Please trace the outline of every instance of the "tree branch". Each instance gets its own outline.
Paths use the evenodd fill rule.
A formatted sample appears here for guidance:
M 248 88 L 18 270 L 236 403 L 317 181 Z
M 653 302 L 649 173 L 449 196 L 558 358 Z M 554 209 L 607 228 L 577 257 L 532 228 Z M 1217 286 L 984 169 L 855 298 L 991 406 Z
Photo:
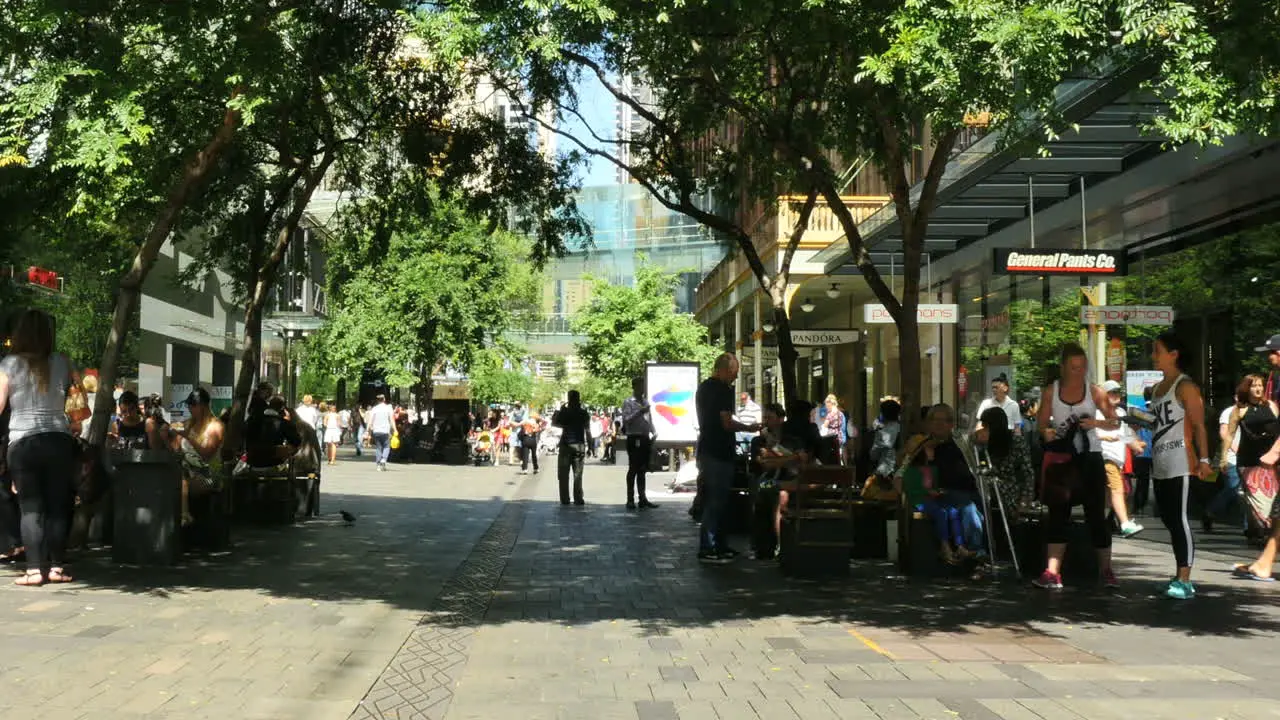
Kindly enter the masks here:
M 789 284 L 791 264 L 800 243 L 808 227 L 812 213 L 814 209 L 819 191 L 815 183 L 811 188 L 802 207 L 784 252 L 778 275 L 778 281 L 784 288 Z
M 921 193 L 916 205 L 914 216 L 914 222 L 919 226 L 927 226 L 928 217 L 934 210 L 934 205 L 942 176 L 950 158 L 951 151 L 959 137 L 961 130 L 957 128 L 945 132 L 936 143 L 935 150 L 922 185 Z
M 881 134 L 884 147 L 883 168 L 888 178 L 896 211 L 904 236 L 910 236 L 914 228 L 915 217 L 910 202 L 910 184 L 906 174 L 905 153 L 901 141 L 901 135 L 897 126 L 882 102 L 872 102 L 872 109 Z

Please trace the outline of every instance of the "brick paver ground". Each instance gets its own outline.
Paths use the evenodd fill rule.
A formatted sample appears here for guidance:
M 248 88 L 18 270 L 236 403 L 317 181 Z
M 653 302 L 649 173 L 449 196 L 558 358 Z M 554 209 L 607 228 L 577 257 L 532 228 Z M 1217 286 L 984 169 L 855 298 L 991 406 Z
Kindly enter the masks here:
M 1224 559 L 1205 560 L 1196 572 L 1202 596 L 1180 605 L 1157 596 L 1158 582 L 1170 572 L 1171 557 L 1159 543 L 1119 542 L 1116 547 L 1124 588 L 1110 595 L 1079 587 L 1048 596 L 1010 580 L 1000 583 L 903 581 L 884 565 L 859 563 L 847 579 L 823 582 L 784 580 L 774 564 L 745 559 L 726 567 L 703 567 L 695 561 L 696 529 L 684 512 L 688 497 L 662 498 L 660 510 L 629 512 L 622 507 L 622 469 L 588 463 L 586 508 L 560 507 L 552 474 L 522 477 L 509 468 L 394 467 L 383 475 L 349 463 L 326 475 L 324 511 L 350 510 L 360 517 L 351 528 L 332 515 L 294 527 L 240 532 L 234 552 L 166 570 L 119 568 L 96 556 L 75 564 L 82 583 L 35 590 L 0 584 L 5 623 L 0 632 L 0 718 L 496 718 L 621 718 L 647 720 L 820 718 L 1057 720 L 1061 718 L 1280 718 L 1279 660 L 1271 650 L 1280 624 L 1280 602 L 1273 586 L 1230 580 Z
M 232 553 L 189 560 L 173 570 L 115 567 L 101 551 L 72 564 L 79 583 L 35 589 L 16 587 L 0 574 L 0 607 L 5 608 L 0 633 L 0 717 L 4 720 L 93 718 L 346 719 L 499 512 L 517 485 L 506 469 L 392 466 L 387 473 L 374 473 L 369 464 L 347 460 L 325 472 L 321 517 L 296 526 L 236 531 Z M 336 513 L 341 508 L 357 515 L 357 521 L 348 528 Z

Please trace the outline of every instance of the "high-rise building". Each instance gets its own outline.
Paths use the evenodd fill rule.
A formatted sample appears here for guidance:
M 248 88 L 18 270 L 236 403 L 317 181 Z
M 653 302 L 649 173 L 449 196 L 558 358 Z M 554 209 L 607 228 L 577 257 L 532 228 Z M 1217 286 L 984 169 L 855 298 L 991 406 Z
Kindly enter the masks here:
M 633 161 L 631 146 L 625 142 L 645 133 L 650 127 L 650 123 L 628 103 L 616 101 L 615 139 L 620 141 L 617 152 L 622 165 L 630 165 Z M 633 99 L 643 107 L 651 107 L 654 103 L 654 89 L 641 78 L 629 74 L 620 80 L 622 95 Z M 635 180 L 619 166 L 616 171 L 618 185 L 633 184 Z
M 593 279 L 626 285 L 634 283 L 636 270 L 642 259 L 666 270 L 680 273 L 681 279 L 674 299 L 679 312 L 693 312 L 698 281 L 724 257 L 726 245 L 700 224 L 663 206 L 637 183 L 585 187 L 577 195 L 578 208 L 592 227 L 591 247 L 577 249 L 548 265 L 543 290 L 543 316 L 525 328 L 520 338 L 534 357 L 572 355 L 575 338 L 570 331 L 570 319 L 591 299 Z

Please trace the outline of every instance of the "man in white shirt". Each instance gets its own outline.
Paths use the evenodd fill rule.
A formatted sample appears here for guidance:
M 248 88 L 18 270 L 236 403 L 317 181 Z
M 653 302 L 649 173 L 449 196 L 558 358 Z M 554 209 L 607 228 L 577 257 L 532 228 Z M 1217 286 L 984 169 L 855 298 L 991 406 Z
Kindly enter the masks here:
M 375 406 L 369 410 L 367 421 L 367 433 L 373 443 L 375 449 L 374 453 L 377 471 L 385 471 L 390 452 L 390 442 L 394 427 L 394 412 L 392 408 L 386 401 L 385 395 L 378 393 Z
M 1007 379 L 1002 375 L 993 380 L 991 386 L 992 396 L 982 401 L 977 410 L 976 417 L 981 418 L 983 412 L 992 407 L 998 407 L 1003 410 L 1008 418 L 1010 430 L 1017 434 L 1021 434 L 1021 413 L 1018 403 L 1009 396 L 1009 385 Z M 982 424 L 980 420 L 976 423 L 974 430 L 982 430 Z
M 1242 501 L 1239 488 L 1241 482 L 1237 466 L 1237 453 L 1241 436 L 1241 431 L 1238 425 L 1233 436 L 1229 434 L 1231 414 L 1239 408 L 1235 403 L 1226 407 L 1219 416 L 1219 436 L 1224 450 L 1223 461 L 1220 466 L 1223 480 L 1223 486 L 1207 505 L 1201 520 L 1204 532 L 1211 532 L 1215 519 L 1226 516 L 1233 506 Z M 1248 532 L 1248 511 L 1242 513 L 1242 530 Z
M 1112 510 L 1120 525 L 1121 536 L 1128 538 L 1144 530 L 1143 526 L 1130 519 L 1128 511 L 1124 479 L 1124 468 L 1126 464 L 1127 448 L 1133 445 L 1140 453 L 1142 445 L 1129 425 L 1121 423 L 1118 429 L 1112 430 L 1099 429 L 1094 430 L 1100 442 Z M 1122 407 L 1124 392 L 1120 383 L 1109 379 L 1102 387 L 1108 394 L 1117 417 L 1122 417 L 1126 414 Z M 1097 418 L 1105 419 L 1099 409 Z
M 627 495 L 626 509 L 647 508 L 654 508 L 658 506 L 648 501 L 646 493 L 646 479 L 651 453 L 653 428 L 649 414 L 650 409 L 645 392 L 645 382 L 643 378 L 637 377 L 632 380 L 633 395 L 627 398 L 622 407 L 621 415 L 623 432 L 626 438 L 626 449 L 628 457 L 628 469 L 626 477 Z M 636 501 L 636 490 L 638 490 L 638 505 Z
M 308 394 L 303 396 L 301 404 L 294 411 L 296 417 L 311 426 L 313 431 L 319 427 L 319 413 L 314 404 L 313 396 Z
M 746 425 L 759 425 L 762 421 L 762 407 L 754 401 L 748 392 L 741 392 L 739 406 L 734 417 L 739 423 Z M 738 432 L 735 437 L 739 443 L 749 443 L 754 436 L 754 433 Z

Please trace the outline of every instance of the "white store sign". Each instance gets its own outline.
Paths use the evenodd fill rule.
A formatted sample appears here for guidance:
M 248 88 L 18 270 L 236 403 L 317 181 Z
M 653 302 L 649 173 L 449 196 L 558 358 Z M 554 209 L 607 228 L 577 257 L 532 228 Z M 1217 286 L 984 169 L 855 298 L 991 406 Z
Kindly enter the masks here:
M 1165 326 L 1172 325 L 1176 316 L 1171 306 L 1081 306 L 1080 311 L 1080 323 L 1084 325 L 1142 325 Z
M 792 330 L 790 337 L 794 346 L 822 346 L 837 345 L 858 342 L 861 332 L 857 330 Z
M 960 317 L 957 304 L 918 304 L 917 309 L 917 322 L 921 324 L 957 324 Z M 894 322 L 892 317 L 883 304 L 866 304 L 864 308 L 864 322 L 868 324 L 890 324 Z

